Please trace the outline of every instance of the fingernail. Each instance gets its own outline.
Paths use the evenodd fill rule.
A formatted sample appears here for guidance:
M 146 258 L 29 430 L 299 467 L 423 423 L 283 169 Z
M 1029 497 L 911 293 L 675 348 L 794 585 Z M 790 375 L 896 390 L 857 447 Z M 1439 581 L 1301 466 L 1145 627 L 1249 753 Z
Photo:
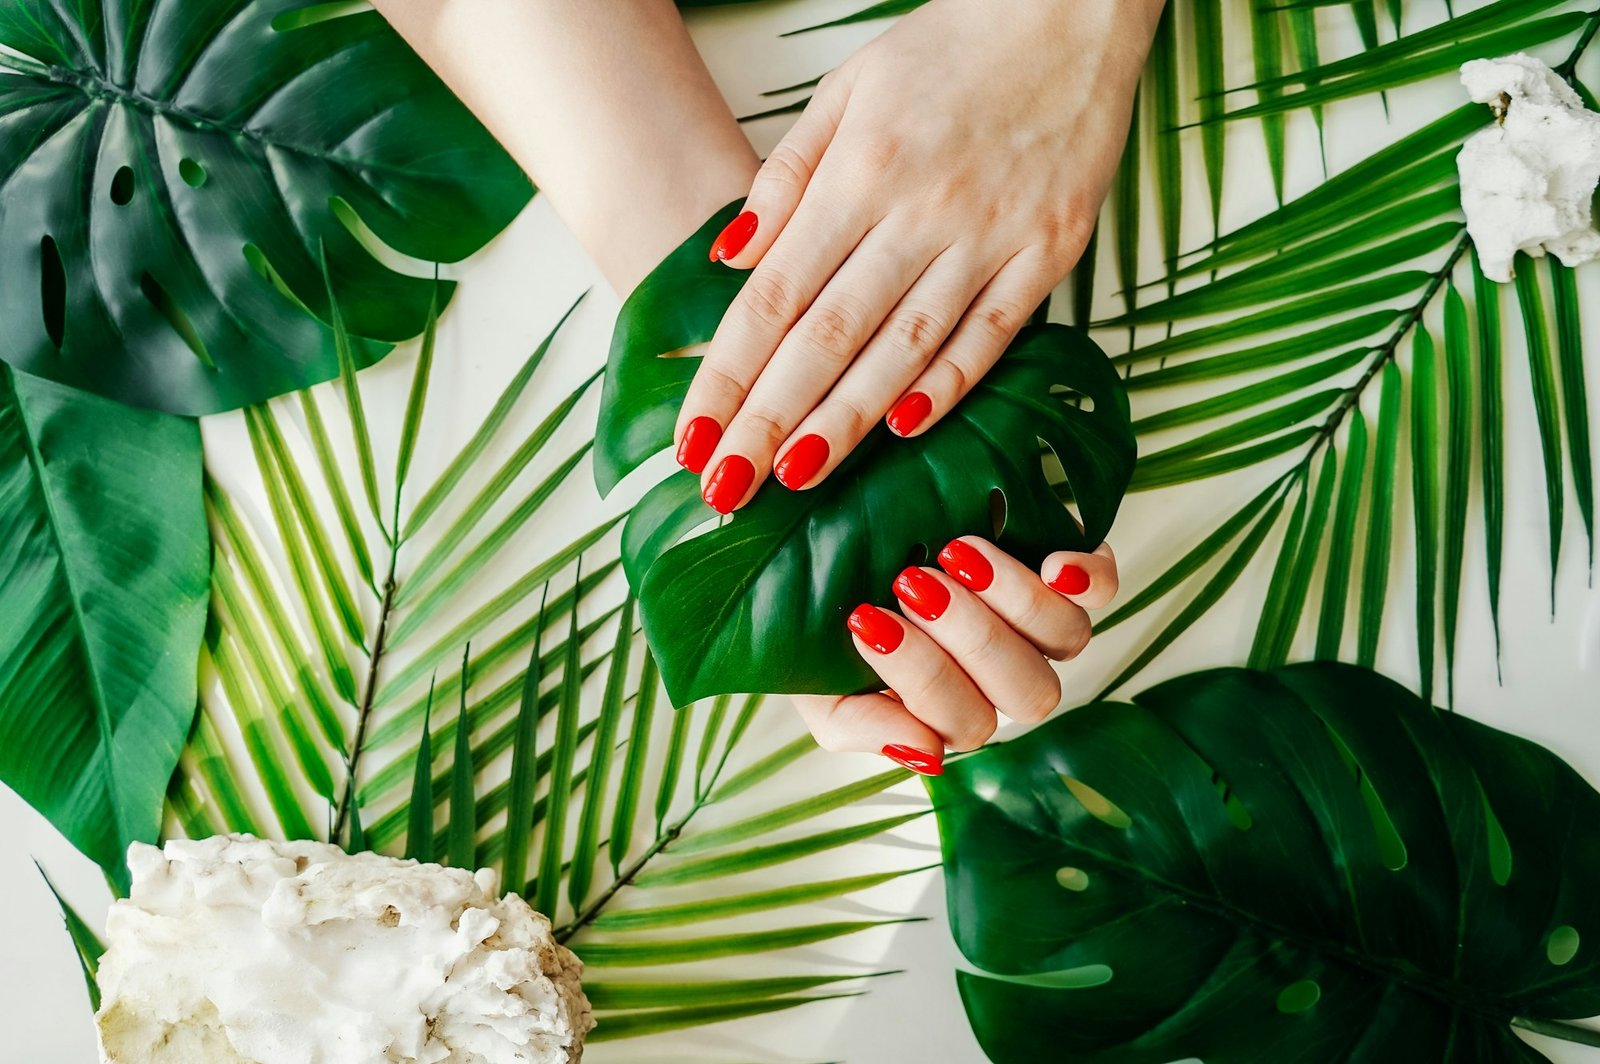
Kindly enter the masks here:
M 870 604 L 862 604 L 851 613 L 847 622 L 849 629 L 877 653 L 888 654 L 897 649 L 904 639 L 904 630 L 899 622 L 886 612 Z
M 1065 595 L 1074 595 L 1081 594 L 1089 589 L 1091 581 L 1087 570 L 1075 564 L 1065 564 L 1052 580 L 1048 581 L 1048 586 Z
M 944 570 L 970 590 L 980 593 L 991 586 L 994 574 L 992 566 L 980 551 L 962 540 L 954 540 L 945 546 L 938 556 L 939 563 Z
M 679 465 L 697 475 L 703 472 L 722 435 L 722 428 L 713 418 L 702 416 L 691 420 L 677 449 L 676 457 Z
M 711 262 L 724 262 L 740 253 L 746 246 L 757 230 L 758 218 L 753 212 L 744 211 L 729 223 L 720 233 L 711 247 L 709 257 Z
M 775 476 L 784 486 L 792 490 L 798 490 L 806 485 L 826 463 L 830 452 L 828 442 L 820 435 L 808 434 L 796 442 L 779 460 L 774 469 Z
M 737 506 L 749 489 L 754 479 L 754 467 L 749 460 L 739 455 L 731 455 L 724 458 L 713 474 L 703 493 L 703 500 L 719 513 L 728 514 Z
M 918 392 L 914 392 L 907 395 L 898 402 L 887 417 L 887 423 L 891 430 L 902 437 L 908 435 L 919 427 L 931 412 L 933 403 L 928 395 Z
M 893 592 L 899 600 L 925 620 L 937 620 L 950 605 L 950 592 L 937 577 L 920 568 L 910 567 L 900 573 L 893 585 Z
M 909 746 L 892 744 L 884 746 L 881 754 L 903 767 L 925 776 L 940 776 L 943 771 L 943 753 L 930 753 Z

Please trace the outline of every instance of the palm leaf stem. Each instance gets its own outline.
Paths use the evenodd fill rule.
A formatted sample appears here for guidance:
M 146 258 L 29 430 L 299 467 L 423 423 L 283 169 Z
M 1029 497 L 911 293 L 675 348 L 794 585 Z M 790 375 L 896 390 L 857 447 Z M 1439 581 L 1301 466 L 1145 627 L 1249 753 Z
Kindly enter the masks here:
M 398 559 L 403 537 L 396 534 L 390 544 L 388 570 L 383 583 L 383 593 L 366 676 L 364 680 L 356 727 L 346 760 L 346 782 L 332 830 L 332 840 L 338 841 L 347 824 L 355 798 L 358 770 L 378 688 L 379 668 L 385 653 L 387 635 L 397 588 L 396 575 Z

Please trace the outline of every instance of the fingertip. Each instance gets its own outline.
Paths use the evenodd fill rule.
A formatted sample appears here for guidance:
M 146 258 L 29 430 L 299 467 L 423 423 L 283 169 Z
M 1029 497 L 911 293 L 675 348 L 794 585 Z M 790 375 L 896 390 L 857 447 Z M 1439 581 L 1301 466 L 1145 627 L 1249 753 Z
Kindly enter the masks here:
M 704 484 L 702 495 L 703 500 L 717 512 L 725 515 L 731 513 L 741 505 L 754 482 L 755 470 L 751 461 L 740 454 L 725 456 Z
M 759 218 L 754 211 L 744 210 L 725 226 L 715 239 L 709 250 L 709 260 L 714 263 L 719 262 L 730 265 L 744 252 L 759 229 Z
M 891 432 L 904 438 L 914 435 L 928 423 L 933 407 L 932 399 L 927 393 L 915 391 L 907 394 L 899 400 L 886 416 L 885 421 Z
M 1115 596 L 1119 587 L 1114 559 L 1098 552 L 1090 553 L 1064 551 L 1055 553 L 1046 558 L 1040 569 L 1040 577 L 1049 588 L 1083 608 L 1092 609 L 1107 605 Z
M 683 432 L 676 451 L 676 459 L 679 465 L 697 476 L 703 473 L 723 434 L 722 426 L 712 417 L 698 416 L 690 420 Z
M 831 451 L 829 440 L 818 434 L 812 433 L 801 437 L 780 456 L 773 468 L 775 478 L 786 488 L 792 491 L 799 491 L 818 480 L 820 472 L 827 464 Z

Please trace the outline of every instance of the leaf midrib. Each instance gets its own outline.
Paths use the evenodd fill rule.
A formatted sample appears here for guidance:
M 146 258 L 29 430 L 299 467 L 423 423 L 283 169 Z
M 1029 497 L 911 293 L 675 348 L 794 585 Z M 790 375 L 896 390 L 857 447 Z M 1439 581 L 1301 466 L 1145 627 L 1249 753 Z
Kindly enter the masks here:
M 108 699 L 103 687 L 102 673 L 98 665 L 71 559 L 60 531 L 61 520 L 47 483 L 44 458 L 38 447 L 34 422 L 21 392 L 17 387 L 17 371 L 4 367 L 12 401 L 16 408 L 22 436 L 40 497 L 43 501 L 47 524 L 61 564 L 62 579 L 70 601 L 72 617 L 88 666 L 87 670 L 96 723 L 109 772 L 114 783 L 117 767 L 113 752 L 113 735 L 108 717 Z M 122 805 L 115 801 L 111 803 L 119 840 L 129 838 Z

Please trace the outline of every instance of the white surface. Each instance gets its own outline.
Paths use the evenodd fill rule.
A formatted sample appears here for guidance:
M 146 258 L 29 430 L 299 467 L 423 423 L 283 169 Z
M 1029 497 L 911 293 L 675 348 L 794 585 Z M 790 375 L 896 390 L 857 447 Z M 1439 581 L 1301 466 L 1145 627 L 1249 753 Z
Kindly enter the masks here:
M 1593 782 L 1600 782 L 1600 597 L 1588 585 L 1581 527 L 1570 499 L 1555 618 L 1550 618 L 1543 490 L 1525 363 L 1508 351 L 1507 530 L 1502 602 L 1505 683 L 1496 685 L 1476 508 L 1469 531 L 1457 668 L 1461 711 L 1551 746 Z M 920 914 L 932 920 L 856 936 L 805 952 L 830 967 L 858 963 L 907 973 L 873 982 L 869 995 L 638 1046 L 596 1046 L 594 1062 L 648 1058 L 661 1063 L 750 1060 L 981 1064 L 950 977 L 958 959 L 942 926 L 942 888 L 926 874 L 826 908 L 837 919 L 863 913 Z M 0 943 L 0 1023 L 7 1032 L 0 1064 L 85 1064 L 93 1059 L 93 1037 L 80 976 L 51 899 L 30 862 L 36 856 L 94 922 L 103 915 L 104 895 L 97 873 L 8 791 L 0 795 Z M 513 367 L 579 292 L 598 283 L 596 274 L 540 201 L 491 248 L 455 273 L 467 279 L 443 324 L 435 395 L 428 414 L 460 440 L 472 427 Z M 807 0 L 744 11 L 711 11 L 695 17 L 696 35 L 739 114 L 772 105 L 759 92 L 816 76 L 881 25 L 778 39 L 775 33 L 858 7 L 860 0 Z M 1114 537 L 1126 585 L 1139 586 L 1269 479 L 1264 471 L 1128 499 Z M 1193 669 L 1243 660 L 1275 545 L 1269 542 L 1261 560 L 1200 628 L 1180 640 L 1134 687 Z M 1068 670 L 1068 702 L 1091 695 L 1171 612 L 1159 608 L 1105 637 Z M 1232 130 L 1226 226 L 1256 216 L 1270 200 L 1258 132 L 1242 125 Z M 1336 171 L 1369 153 L 1385 119 L 1375 100 L 1331 109 L 1328 121 L 1329 164 Z M 555 356 L 570 360 L 572 375 L 602 359 L 616 300 L 598 292 L 576 315 Z M 1393 119 L 1384 138 L 1411 130 L 1462 99 L 1452 78 L 1392 94 Z M 380 451 L 391 437 L 413 357 L 408 348 L 364 378 L 377 414 Z M 1406 602 L 1395 601 L 1384 633 L 1379 668 L 1409 683 L 1417 673 Z M 877 868 L 926 863 L 933 825 L 924 820 L 891 840 L 858 848 Z M 1290 120 L 1291 194 L 1317 183 L 1315 130 L 1303 114 Z M 206 426 L 220 475 L 250 463 L 228 418 Z M 1205 194 L 1196 151 L 1186 180 L 1191 244 L 1199 242 Z M 785 127 L 782 118 L 751 129 L 761 149 L 770 148 Z M 1562 1062 L 1600 1061 L 1600 1053 L 1561 1046 L 1546 1051 Z M 823 762 L 841 776 L 871 770 L 868 758 Z M 1397 543 L 1398 588 L 1409 582 L 1410 544 Z M 1249 56 L 1235 54 L 1229 83 L 1250 80 Z M 794 724 L 775 706 L 759 727 L 788 730 Z M 1590 351 L 1600 350 L 1600 321 L 1592 313 L 1585 324 Z M 1330 25 L 1340 25 L 1343 8 L 1318 13 Z M 442 460 L 436 448 L 418 457 L 436 469 Z M 1594 389 L 1592 419 L 1600 424 L 1600 389 Z M 590 527 L 576 514 L 566 534 Z M 1598 279 L 1592 271 L 1582 280 L 1591 295 Z

